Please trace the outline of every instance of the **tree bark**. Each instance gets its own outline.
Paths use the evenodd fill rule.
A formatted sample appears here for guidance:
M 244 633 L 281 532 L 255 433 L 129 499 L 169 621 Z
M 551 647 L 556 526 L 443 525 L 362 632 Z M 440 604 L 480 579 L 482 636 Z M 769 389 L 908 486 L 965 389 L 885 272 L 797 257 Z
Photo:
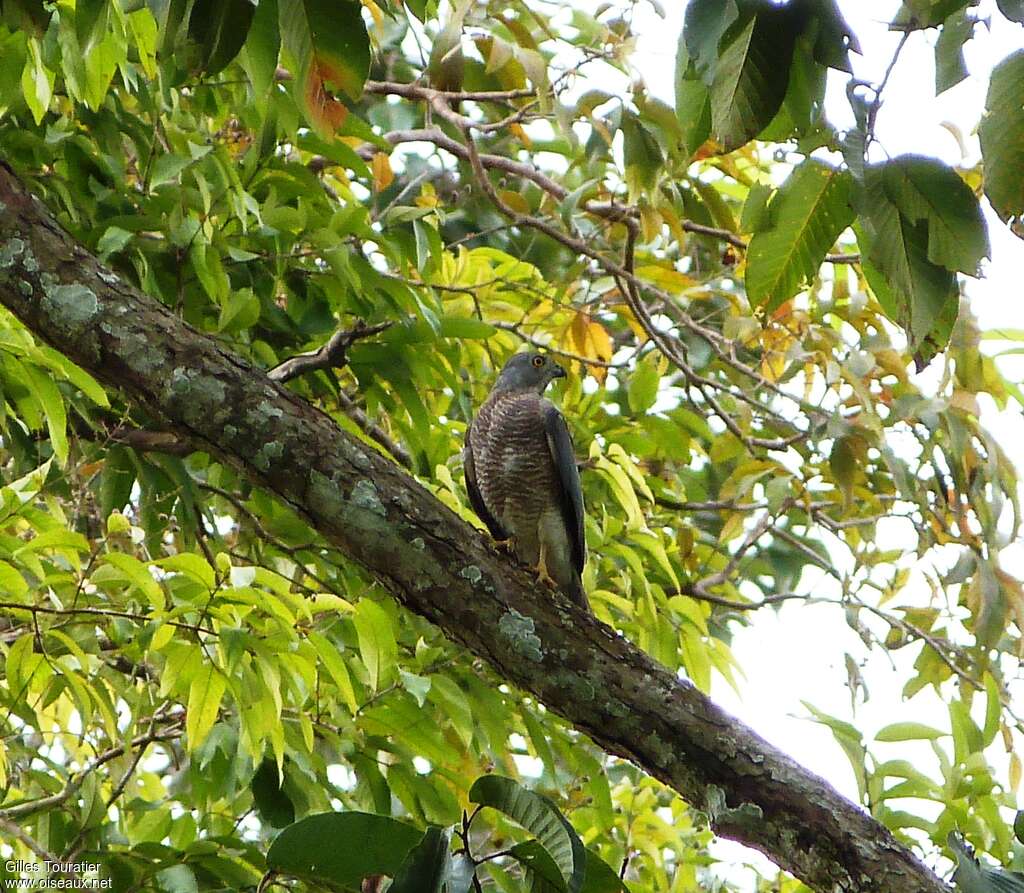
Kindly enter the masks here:
M 948 888 L 882 826 L 849 801 L 606 626 L 543 587 L 489 545 L 487 538 L 455 515 L 397 465 L 340 429 L 325 415 L 107 269 L 65 233 L 38 199 L 30 195 L 11 172 L 0 165 L 0 301 L 38 336 L 111 387 L 118 388 L 196 446 L 233 465 L 252 482 L 286 501 L 335 545 L 384 584 L 404 606 L 427 619 L 610 752 L 631 760 L 709 815 L 715 832 L 757 849 L 820 893 L 938 893 Z

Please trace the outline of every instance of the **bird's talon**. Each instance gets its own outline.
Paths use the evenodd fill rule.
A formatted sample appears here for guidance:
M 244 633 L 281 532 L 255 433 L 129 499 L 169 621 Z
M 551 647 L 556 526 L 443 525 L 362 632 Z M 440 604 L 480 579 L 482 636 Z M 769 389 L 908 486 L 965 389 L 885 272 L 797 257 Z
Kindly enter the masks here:
M 512 536 L 503 540 L 495 540 L 495 546 L 498 551 L 511 555 L 515 553 L 515 540 Z

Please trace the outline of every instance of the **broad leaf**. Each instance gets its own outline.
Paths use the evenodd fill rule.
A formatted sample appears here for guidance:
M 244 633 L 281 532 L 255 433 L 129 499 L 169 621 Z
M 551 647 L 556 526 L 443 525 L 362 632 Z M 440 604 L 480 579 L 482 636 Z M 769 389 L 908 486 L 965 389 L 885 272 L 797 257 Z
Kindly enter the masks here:
M 786 94 L 793 51 L 798 31 L 796 14 L 788 7 L 766 7 L 750 18 L 741 19 L 733 25 L 724 37 L 710 89 L 712 132 L 727 153 L 744 144 L 767 126 L 776 115 Z
M 314 814 L 286 828 L 276 837 L 267 854 L 267 867 L 277 872 L 298 877 L 326 881 L 343 886 L 356 885 L 367 875 L 382 874 L 395 876 L 407 854 L 423 839 L 423 833 L 409 825 L 384 816 L 360 812 Z
M 195 750 L 203 741 L 209 733 L 217 718 L 221 701 L 226 689 L 226 680 L 223 672 L 207 658 L 204 664 L 193 679 L 189 691 L 186 719 L 186 732 L 190 749 Z
M 1004 16 L 1012 21 L 1019 23 L 1024 24 L 1024 0 L 996 0 L 998 9 Z
M 496 775 L 489 775 L 478 778 L 470 790 L 469 797 L 472 802 L 499 810 L 511 818 L 534 836 L 557 867 L 568 893 L 580 893 L 585 875 L 586 856 L 584 847 L 572 827 L 548 798 L 525 789 L 512 779 Z
M 952 878 L 959 893 L 1024 893 L 1024 874 L 1007 871 L 1003 869 L 982 866 L 959 834 L 950 831 L 946 843 L 956 856 L 957 868 Z
M 427 830 L 422 839 L 407 855 L 389 888 L 389 893 L 446 893 L 446 883 L 451 879 L 452 871 L 451 838 L 451 829 L 444 829 L 432 825 Z
M 321 133 L 330 134 L 343 125 L 348 109 L 331 93 L 331 89 L 339 89 L 355 100 L 361 96 L 370 63 L 369 39 L 362 17 L 360 3 L 351 0 L 279 0 L 280 30 L 283 44 L 297 65 L 296 77 L 299 100 L 311 124 Z
M 397 654 L 397 647 L 390 617 L 380 605 L 370 599 L 361 599 L 352 618 L 357 631 L 360 653 L 369 675 L 370 687 L 374 692 L 378 691 L 383 682 L 393 671 Z
M 984 185 L 985 193 L 998 216 L 1019 236 L 1024 237 L 1024 226 L 1021 221 L 1024 211 L 1024 178 L 1020 175 L 1024 167 L 1024 104 L 1020 101 L 1024 92 L 1024 49 L 1010 55 L 993 69 L 986 99 L 986 110 L 979 129 L 985 176 Z
M 912 223 L 923 223 L 927 225 L 928 260 L 949 270 L 977 276 L 979 263 L 989 254 L 988 236 L 981 210 L 973 193 L 955 171 L 936 159 L 922 156 L 903 155 L 881 166 L 885 193 L 898 208 L 901 215 Z
M 692 62 L 685 39 L 686 33 L 685 28 L 680 34 L 678 43 L 675 70 L 675 109 L 681 132 L 682 141 L 686 151 L 692 155 L 708 138 L 711 126 L 710 103 L 708 85 L 699 77 L 696 67 Z M 692 9 L 695 4 L 691 4 L 688 9 Z
M 948 341 L 959 305 L 959 293 L 955 273 L 930 261 L 928 255 L 928 228 L 924 221 L 915 225 L 905 218 L 883 190 L 881 174 L 877 167 L 867 171 L 867 185 L 861 219 L 864 227 L 859 240 L 864 250 L 862 266 L 868 282 L 887 315 L 905 329 L 912 345 L 919 354 L 919 362 L 925 362 Z
M 942 93 L 964 80 L 969 75 L 964 57 L 963 46 L 972 37 L 975 23 L 974 19 L 967 10 L 960 10 L 945 20 L 935 45 L 936 85 L 936 94 Z
M 197 68 L 209 75 L 215 75 L 224 69 L 237 55 L 245 42 L 257 7 L 252 0 L 196 0 L 189 21 L 189 37 L 199 45 L 199 58 Z
M 283 787 L 282 780 L 279 775 L 277 763 L 274 759 L 265 758 L 260 764 L 251 781 L 251 788 L 254 803 L 262 820 L 274 828 L 284 828 L 295 821 L 295 808 L 291 799 Z
M 772 311 L 795 294 L 801 283 L 814 277 L 826 254 L 838 237 L 852 222 L 854 214 L 850 201 L 851 175 L 814 159 L 808 159 L 796 168 L 768 206 L 769 226 L 756 233 L 750 242 L 746 280 L 748 297 L 752 305 Z

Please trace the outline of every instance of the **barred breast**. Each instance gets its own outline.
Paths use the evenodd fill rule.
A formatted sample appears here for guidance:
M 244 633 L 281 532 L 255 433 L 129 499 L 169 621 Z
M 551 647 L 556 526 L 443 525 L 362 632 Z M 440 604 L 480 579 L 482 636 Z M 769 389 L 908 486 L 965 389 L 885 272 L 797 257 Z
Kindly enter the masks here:
M 558 484 L 545 433 L 544 413 L 551 403 L 535 393 L 499 393 L 492 394 L 479 411 L 469 431 L 474 457 L 477 481 L 481 496 L 488 509 L 516 541 L 516 553 L 522 561 L 535 565 L 539 558 L 538 523 L 543 513 L 558 502 Z

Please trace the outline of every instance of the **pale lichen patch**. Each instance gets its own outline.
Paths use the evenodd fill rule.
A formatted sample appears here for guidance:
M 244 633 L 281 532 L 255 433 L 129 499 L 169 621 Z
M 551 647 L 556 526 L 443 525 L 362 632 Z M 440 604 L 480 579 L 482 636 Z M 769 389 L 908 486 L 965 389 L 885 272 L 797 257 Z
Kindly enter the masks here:
M 459 575 L 473 583 L 479 582 L 482 578 L 482 572 L 476 565 L 469 565 L 459 570 Z
M 51 277 L 45 277 L 43 284 L 43 293 L 42 305 L 55 327 L 63 333 L 70 336 L 78 335 L 95 317 L 99 311 L 99 302 L 96 294 L 90 289 L 78 283 L 64 284 L 51 284 Z
M 253 459 L 254 463 L 261 469 L 265 471 L 269 470 L 274 461 L 282 457 L 284 450 L 283 445 L 279 442 L 275 441 L 271 441 L 262 446 Z
M 499 634 L 508 640 L 513 651 L 518 655 L 533 662 L 539 663 L 543 661 L 543 653 L 540 639 L 535 632 L 535 625 L 533 619 L 525 616 L 514 609 L 510 609 L 500 619 L 498 625 Z
M 352 504 L 382 516 L 386 515 L 386 511 L 380 499 L 375 486 L 371 481 L 364 479 L 357 482 L 352 490 L 350 499 Z
M 335 481 L 313 468 L 310 473 L 309 485 L 307 491 L 307 498 L 311 508 L 317 513 L 323 516 L 330 517 L 340 516 L 346 507 L 340 489 Z
M 26 244 L 22 239 L 14 237 L 0 246 L 0 269 L 6 269 L 12 267 L 15 261 L 25 250 Z

